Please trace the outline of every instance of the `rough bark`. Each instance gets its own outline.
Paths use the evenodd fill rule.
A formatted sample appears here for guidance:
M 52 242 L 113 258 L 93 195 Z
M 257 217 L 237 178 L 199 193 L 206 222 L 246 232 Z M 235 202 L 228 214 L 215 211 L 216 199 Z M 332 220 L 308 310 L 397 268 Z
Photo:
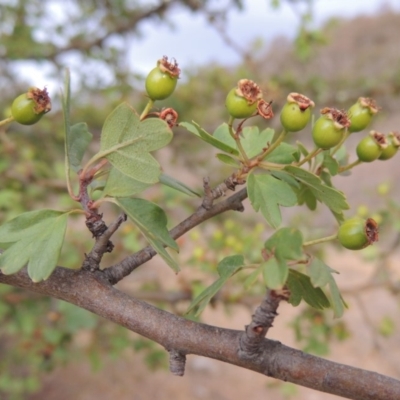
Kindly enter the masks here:
M 194 354 L 215 359 L 261 373 L 274 378 L 351 399 L 364 400 L 400 400 L 400 381 L 380 374 L 336 363 L 295 350 L 275 341 L 263 339 L 257 355 L 247 357 L 240 354 L 239 345 L 243 331 L 231 330 L 190 321 L 154 307 L 146 303 L 131 297 L 112 286 L 100 270 L 93 272 L 82 270 L 76 271 L 58 267 L 47 281 L 36 283 L 31 281 L 25 269 L 14 275 L 6 276 L 0 273 L 0 282 L 61 299 L 86 309 L 98 315 L 125 327 L 162 345 L 170 352 L 183 355 Z

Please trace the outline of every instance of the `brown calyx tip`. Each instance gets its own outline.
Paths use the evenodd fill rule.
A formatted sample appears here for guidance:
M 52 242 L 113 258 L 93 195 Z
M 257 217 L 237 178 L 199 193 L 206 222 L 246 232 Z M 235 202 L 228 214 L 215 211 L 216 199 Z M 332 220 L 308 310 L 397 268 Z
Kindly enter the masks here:
M 37 114 L 41 114 L 49 112 L 52 108 L 51 101 L 50 97 L 46 88 L 42 90 L 36 87 L 33 87 L 28 90 L 27 94 L 27 98 L 33 100 L 35 104 L 34 111 Z
M 310 107 L 314 108 L 315 104 L 311 99 L 310 99 L 304 95 L 294 92 L 293 92 L 288 95 L 287 100 L 290 103 L 296 103 L 298 104 L 301 111 L 304 111 Z
M 181 71 L 176 60 L 173 57 L 170 63 L 167 56 L 162 56 L 164 57 L 157 62 L 158 66 L 162 72 L 168 73 L 171 77 L 175 77 L 179 78 L 180 73 Z
M 388 134 L 391 138 L 392 142 L 396 147 L 400 147 L 400 132 L 396 131 L 392 131 Z
M 257 106 L 258 114 L 265 119 L 270 119 L 274 116 L 272 108 L 272 101 L 268 102 L 267 103 L 264 99 L 260 99 L 257 104 Z
M 253 104 L 262 98 L 262 92 L 260 88 L 255 82 L 248 79 L 240 79 L 237 86 L 236 93 L 237 95 L 246 99 L 249 105 Z
M 368 244 L 369 245 L 373 244 L 373 243 L 378 241 L 379 237 L 378 235 L 379 231 L 377 222 L 373 219 L 369 217 L 366 221 L 365 226 L 365 232 L 367 236 Z
M 372 114 L 376 114 L 381 108 L 377 106 L 377 105 L 374 99 L 365 97 L 360 97 L 358 100 L 362 107 L 368 108 L 371 113 Z
M 372 130 L 369 134 L 377 142 L 379 146 L 383 149 L 387 147 L 389 143 L 388 142 L 385 135 L 377 131 Z
M 321 108 L 320 114 L 325 115 L 329 118 L 334 122 L 338 129 L 348 128 L 351 124 L 351 122 L 346 112 L 346 111 L 333 108 L 326 107 L 322 109 Z
M 177 125 L 178 113 L 172 108 L 166 108 L 162 110 L 159 115 L 159 118 L 163 120 L 167 123 L 170 128 L 172 128 Z

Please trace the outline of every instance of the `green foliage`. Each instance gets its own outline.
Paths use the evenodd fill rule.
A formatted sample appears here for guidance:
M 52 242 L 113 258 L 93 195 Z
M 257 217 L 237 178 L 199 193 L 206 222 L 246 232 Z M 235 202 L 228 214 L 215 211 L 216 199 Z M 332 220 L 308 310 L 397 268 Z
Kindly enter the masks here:
M 270 175 L 260 175 L 250 174 L 248 178 L 248 190 L 249 198 L 253 207 L 256 212 L 260 210 L 266 220 L 272 227 L 276 228 L 280 225 L 282 220 L 279 205 L 288 207 L 293 206 L 298 202 L 295 194 L 289 185 L 285 182 L 277 179 Z
M 164 211 L 158 205 L 142 199 L 119 198 L 118 203 L 121 207 L 140 230 L 152 246 L 164 260 L 175 272 L 179 272 L 179 267 L 177 263 L 168 253 L 164 248 L 165 245 L 177 251 L 180 250 L 179 249 L 176 243 L 171 237 L 167 229 L 167 218 Z
M 227 257 L 220 261 L 217 267 L 217 271 L 219 275 L 219 277 L 215 282 L 200 293 L 195 297 L 187 309 L 186 314 L 191 316 L 198 317 L 201 313 L 211 300 L 218 292 L 229 278 L 236 274 L 239 270 L 243 268 L 244 264 L 244 260 L 243 256 L 239 255 L 235 255 Z
M 161 172 L 159 164 L 149 153 L 167 145 L 172 138 L 172 132 L 168 127 L 166 123 L 158 119 L 148 119 L 140 122 L 139 117 L 129 105 L 124 103 L 119 106 L 109 115 L 104 124 L 101 137 L 100 146 L 100 152 L 94 158 L 99 159 L 104 157 L 108 159 L 114 167 L 127 176 L 144 183 L 157 183 Z
M 0 228 L 0 246 L 5 249 L 0 258 L 0 267 L 3 274 L 14 274 L 27 264 L 28 274 L 35 283 L 48 278 L 56 266 L 64 239 L 66 229 L 68 213 L 51 210 L 38 210 L 24 213 L 4 224 Z

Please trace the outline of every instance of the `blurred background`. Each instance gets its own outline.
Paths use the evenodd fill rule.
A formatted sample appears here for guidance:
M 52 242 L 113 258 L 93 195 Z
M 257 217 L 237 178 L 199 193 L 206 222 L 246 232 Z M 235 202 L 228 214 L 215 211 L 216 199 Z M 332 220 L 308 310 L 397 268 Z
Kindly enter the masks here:
M 15 124 L 0 129 L 0 223 L 24 211 L 45 207 L 61 209 L 77 207 L 67 195 L 64 176 L 63 129 L 60 95 L 66 67 L 72 71 L 72 123 L 86 121 L 95 138 L 90 151 L 95 153 L 104 118 L 119 102 L 128 101 L 140 112 L 145 107 L 144 78 L 163 55 L 176 59 L 183 73 L 173 97 L 155 104 L 158 110 L 167 105 L 177 110 L 180 121 L 195 121 L 211 132 L 228 118 L 224 106 L 225 94 L 242 78 L 254 79 L 262 88 L 265 100 L 272 100 L 276 116 L 290 91 L 305 94 L 316 102 L 315 115 L 323 106 L 347 109 L 361 96 L 374 98 L 382 109 L 370 127 L 384 133 L 400 129 L 400 1 L 258 0 L 156 0 L 152 1 L 0 0 L 0 114 L 7 118 L 12 100 L 31 86 L 48 87 L 54 107 L 38 124 L 28 127 Z M 0 400 L 78 399 L 198 399 L 233 400 L 248 397 L 255 399 L 332 399 L 337 398 L 287 384 L 205 358 L 189 356 L 185 378 L 177 378 L 168 373 L 166 352 L 161 347 L 68 304 L 0 285 Z M 314 249 L 339 274 L 337 281 L 349 308 L 342 319 L 333 319 L 331 311 L 319 312 L 304 306 L 283 305 L 270 336 L 284 343 L 333 360 L 400 378 L 400 339 L 399 302 L 400 280 L 399 251 L 400 214 L 399 155 L 393 159 L 359 167 L 349 176 L 336 176 L 333 183 L 349 196 L 349 215 L 373 216 L 380 224 L 380 243 L 355 254 L 332 245 Z M 216 279 L 215 266 L 226 255 L 242 253 L 248 262 L 258 261 L 261 249 L 253 247 L 273 233 L 246 202 L 244 214 L 225 214 L 179 239 L 181 274 L 176 275 L 157 257 L 119 284 L 120 290 L 178 314 L 183 314 L 193 296 Z M 156 154 L 166 173 L 201 191 L 203 177 L 208 175 L 215 186 L 233 171 L 218 162 L 208 147 L 178 127 L 171 145 Z M 229 282 L 202 315 L 202 322 L 242 330 L 265 290 L 261 283 L 244 292 L 242 275 Z M 283 210 L 284 224 L 298 227 L 308 239 L 335 232 L 335 219 L 320 205 L 315 213 L 303 206 Z M 156 184 L 143 195 L 166 210 L 171 227 L 195 210 L 199 201 Z M 78 269 L 92 242 L 81 217 L 71 221 L 59 265 Z M 140 249 L 145 243 L 132 224 L 126 223 L 114 238 L 115 251 L 104 259 L 105 267 Z M 351 161 L 362 133 L 352 135 L 347 143 Z M 309 130 L 294 135 L 290 140 L 311 144 Z M 105 221 L 111 221 L 117 210 L 104 207 Z M 278 127 L 279 117 L 267 124 L 259 121 L 260 127 Z

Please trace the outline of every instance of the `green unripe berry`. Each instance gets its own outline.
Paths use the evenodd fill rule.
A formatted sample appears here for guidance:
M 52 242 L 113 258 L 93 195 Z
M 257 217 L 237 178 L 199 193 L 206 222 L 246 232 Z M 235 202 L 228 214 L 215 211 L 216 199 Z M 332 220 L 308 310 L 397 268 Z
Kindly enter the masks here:
M 349 130 L 351 132 L 358 132 L 365 129 L 371 122 L 372 118 L 379 110 L 375 103 L 373 99 L 360 97 L 356 103 L 352 105 L 348 111 L 348 113 L 351 123 Z
M 23 125 L 31 125 L 37 123 L 42 117 L 46 113 L 51 110 L 51 101 L 46 88 L 42 90 L 37 88 L 30 88 L 28 92 L 20 95 L 16 98 L 14 100 L 11 106 L 11 114 L 15 121 Z
M 248 118 L 254 114 L 257 109 L 257 103 L 261 98 L 262 94 L 261 90 L 256 83 L 247 79 L 243 79 L 238 82 L 237 87 L 230 90 L 227 96 L 225 101 L 225 105 L 230 116 L 234 118 L 239 119 Z
M 375 160 L 380 156 L 382 152 L 388 145 L 385 137 L 380 133 L 375 131 L 371 131 L 369 135 L 363 138 L 359 143 L 356 148 L 356 152 L 359 160 L 365 162 L 371 162 Z
M 387 147 L 383 149 L 381 155 L 377 158 L 380 160 L 387 160 L 393 157 L 397 152 L 400 146 L 400 134 L 395 132 L 391 132 L 387 135 L 387 139 L 388 145 Z
M 378 228 L 377 224 L 374 220 L 370 218 L 366 219 L 367 220 L 358 217 L 354 217 L 343 222 L 339 228 L 338 235 L 338 239 L 341 245 L 346 248 L 352 250 L 359 250 L 364 248 L 378 240 Z
M 321 110 L 321 115 L 314 124 L 312 132 L 313 141 L 317 147 L 325 150 L 337 146 L 341 141 L 345 132 L 345 128 L 349 126 L 349 120 L 346 113 L 343 112 L 334 108 L 325 108 Z
M 287 98 L 287 102 L 283 107 L 280 116 L 280 120 L 283 127 L 287 132 L 297 132 L 305 128 L 311 118 L 311 109 L 315 104 L 310 99 L 303 95 L 296 93 L 290 93 Z
M 251 116 L 256 111 L 257 107 L 257 103 L 249 104 L 245 98 L 240 96 L 236 94 L 236 88 L 232 88 L 229 92 L 226 98 L 225 105 L 229 114 L 233 117 L 239 119 L 247 118 Z
M 174 91 L 176 87 L 178 78 L 179 78 L 180 70 L 177 63 L 173 59 L 173 62 L 169 62 L 167 57 L 163 57 L 163 59 L 159 60 L 156 67 L 150 71 L 146 78 L 145 85 L 146 91 L 149 97 L 152 101 L 161 100 L 168 98 Z

